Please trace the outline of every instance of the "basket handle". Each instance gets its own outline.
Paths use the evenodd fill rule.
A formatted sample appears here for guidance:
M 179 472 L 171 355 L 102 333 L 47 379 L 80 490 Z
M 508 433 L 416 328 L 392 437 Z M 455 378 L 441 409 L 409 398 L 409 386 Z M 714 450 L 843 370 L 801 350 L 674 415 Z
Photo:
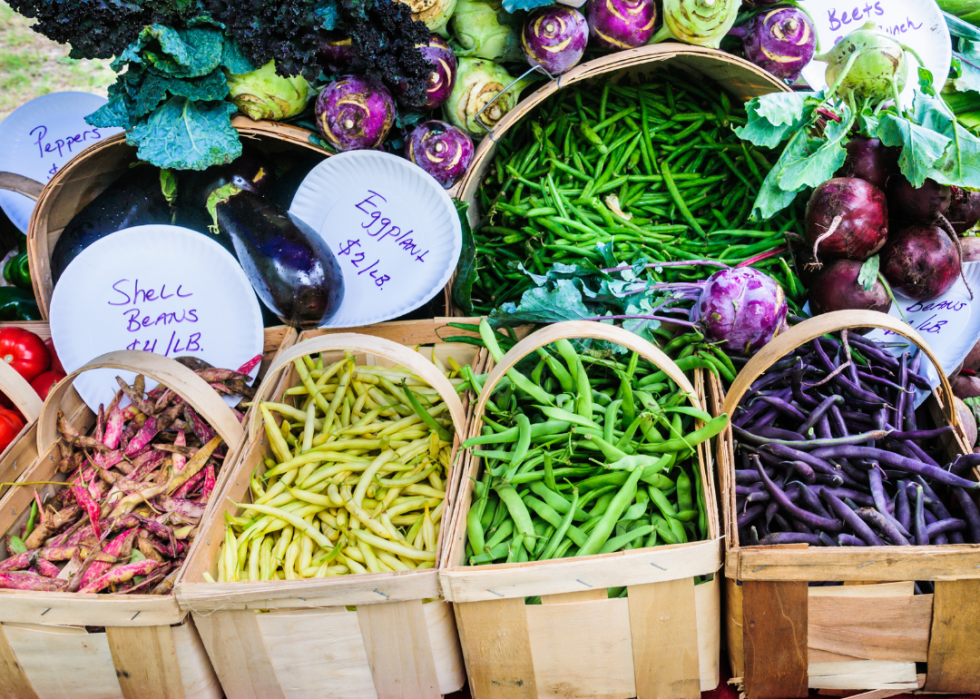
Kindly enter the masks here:
M 506 353 L 490 373 L 484 385 L 474 415 L 479 419 L 473 423 L 471 430 L 478 435 L 479 423 L 490 396 L 500 379 L 522 359 L 537 349 L 548 345 L 559 340 L 584 338 L 605 340 L 625 347 L 650 360 L 684 391 L 688 393 L 695 408 L 704 409 L 694 387 L 685 375 L 668 356 L 651 343 L 632 332 L 616 326 L 590 321 L 566 321 L 547 326 L 527 336 Z
M 40 412 L 38 428 L 38 449 L 43 454 L 58 440 L 57 415 L 63 400 L 75 378 L 85 371 L 103 368 L 111 368 L 136 372 L 153 379 L 181 395 L 224 440 L 230 452 L 238 445 L 244 436 L 244 429 L 233 412 L 217 392 L 193 371 L 174 360 L 160 355 L 141 351 L 121 350 L 107 353 L 93 360 L 70 374 L 52 389 Z
M 25 379 L 5 361 L 0 361 L 0 390 L 24 416 L 28 424 L 37 420 L 41 411 L 42 401 L 37 393 Z
M 38 199 L 44 187 L 44 184 L 32 179 L 16 173 L 0 171 L 0 190 L 6 190 L 21 194 L 35 201 Z
M 269 368 L 256 393 L 255 399 L 256 406 L 262 400 L 280 372 L 289 368 L 295 360 L 311 354 L 334 350 L 347 350 L 362 352 L 394 362 L 410 370 L 437 391 L 445 402 L 458 434 L 462 437 L 465 424 L 465 413 L 461 402 L 452 384 L 432 363 L 417 352 L 388 339 L 355 333 L 337 333 L 314 337 L 296 344 L 281 354 Z M 252 409 L 248 429 L 249 440 L 253 439 L 259 430 L 260 410 Z
M 945 398 L 946 417 L 957 430 L 959 425 L 953 403 L 952 388 L 938 360 L 932 352 L 927 342 L 913 328 L 889 315 L 877 311 L 861 310 L 845 310 L 815 316 L 779 334 L 752 357 L 738 374 L 727 395 L 723 411 L 732 417 L 743 396 L 750 387 L 765 371 L 791 351 L 825 334 L 846 329 L 872 327 L 888 330 L 904 337 L 917 345 L 937 368 Z

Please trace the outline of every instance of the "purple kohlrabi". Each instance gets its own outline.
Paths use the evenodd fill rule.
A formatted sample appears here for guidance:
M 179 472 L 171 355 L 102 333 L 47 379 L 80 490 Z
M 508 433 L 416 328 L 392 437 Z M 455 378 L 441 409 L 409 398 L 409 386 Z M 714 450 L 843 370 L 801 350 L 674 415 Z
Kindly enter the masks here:
M 457 127 L 441 121 L 431 120 L 418 125 L 411 133 L 406 142 L 406 157 L 431 175 L 445 188 L 450 188 L 463 176 L 473 159 L 474 145 L 470 136 Z
M 413 110 L 426 111 L 434 109 L 444 103 L 449 97 L 455 84 L 457 69 L 457 60 L 455 55 L 447 42 L 439 36 L 433 34 L 427 44 L 416 47 L 421 53 L 424 59 L 432 67 L 427 84 L 423 102 L 412 103 L 406 99 L 405 94 L 407 83 L 401 81 L 395 88 L 399 103 L 403 106 Z
M 784 328 L 788 308 L 783 290 L 772 278 L 750 267 L 724 269 L 711 275 L 706 281 L 700 298 L 691 310 L 690 319 L 700 327 L 708 342 L 719 343 L 727 353 L 748 354 L 762 347 Z
M 584 16 L 574 8 L 563 6 L 551 6 L 537 9 L 528 16 L 522 31 L 522 45 L 525 55 L 532 66 L 540 66 L 553 75 L 567 72 L 580 61 L 584 53 L 589 38 L 589 28 Z
M 796 7 L 779 7 L 756 15 L 746 23 L 730 32 L 742 39 L 747 59 L 781 79 L 794 81 L 813 57 L 816 45 L 815 29 L 807 13 Z
M 657 11 L 654 0 L 589 0 L 587 8 L 588 22 L 591 35 L 601 47 L 616 50 L 627 49 L 644 45 L 653 37 Z
M 391 94 L 381 82 L 371 77 L 349 75 L 338 78 L 323 89 L 316 101 L 315 112 L 318 129 L 324 138 L 336 149 L 342 151 L 377 148 L 382 144 L 395 119 L 395 105 Z

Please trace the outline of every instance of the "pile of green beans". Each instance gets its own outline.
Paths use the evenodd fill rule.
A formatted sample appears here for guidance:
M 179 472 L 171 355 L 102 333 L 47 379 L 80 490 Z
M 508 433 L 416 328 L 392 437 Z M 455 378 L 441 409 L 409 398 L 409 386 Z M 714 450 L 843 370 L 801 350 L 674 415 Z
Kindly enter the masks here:
M 738 138 L 732 129 L 746 122 L 745 110 L 722 89 L 666 72 L 635 86 L 605 82 L 579 84 L 560 90 L 499 140 L 496 157 L 477 193 L 484 224 L 474 232 L 478 273 L 471 295 L 475 314 L 486 314 L 506 302 L 516 302 L 534 283 L 520 268 L 543 275 L 553 264 L 587 260 L 606 268 L 609 259 L 595 247 L 600 243 L 610 245 L 619 262 L 709 260 L 732 265 L 747 262 L 773 276 L 783 287 L 791 303 L 801 305 L 805 291 L 787 254 L 751 260 L 786 245 L 785 233 L 803 231 L 801 205 L 791 207 L 767 222 L 749 222 L 752 205 L 775 158 Z M 719 268 L 708 266 L 649 269 L 652 280 L 672 282 L 703 279 Z
M 483 419 L 483 434 L 463 443 L 483 460 L 483 471 L 475 482 L 472 503 L 466 519 L 467 531 L 466 559 L 472 565 L 554 559 L 707 539 L 707 514 L 696 446 L 718 434 L 728 422 L 725 414 L 716 418 L 690 405 L 690 398 L 655 365 L 635 353 L 602 358 L 579 352 L 565 339 L 541 349 L 505 374 L 488 400 Z M 481 324 L 481 338 L 497 362 L 503 355 L 486 321 Z M 706 423 L 698 429 L 696 419 Z

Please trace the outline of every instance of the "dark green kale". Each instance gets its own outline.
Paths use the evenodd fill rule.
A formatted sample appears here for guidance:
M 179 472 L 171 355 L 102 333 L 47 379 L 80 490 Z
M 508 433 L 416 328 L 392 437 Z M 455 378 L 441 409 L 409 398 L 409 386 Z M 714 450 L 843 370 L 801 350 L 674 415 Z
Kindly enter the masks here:
M 135 41 L 145 26 L 156 23 L 180 27 L 190 18 L 201 14 L 202 8 L 197 0 L 10 0 L 8 5 L 24 16 L 37 19 L 34 30 L 57 42 L 71 45 L 73 58 L 110 58 L 119 54 Z
M 225 24 L 226 32 L 256 66 L 275 60 L 278 73 L 285 76 L 301 74 L 312 82 L 328 67 L 318 48 L 329 40 L 331 30 L 338 30 L 350 36 L 356 54 L 354 61 L 356 72 L 370 74 L 380 79 L 390 87 L 403 86 L 408 99 L 422 100 L 431 68 L 414 47 L 429 42 L 430 33 L 423 22 L 414 20 L 407 5 L 389 0 L 291 0 L 274 3 L 263 0 L 204 0 L 206 8 L 212 16 Z

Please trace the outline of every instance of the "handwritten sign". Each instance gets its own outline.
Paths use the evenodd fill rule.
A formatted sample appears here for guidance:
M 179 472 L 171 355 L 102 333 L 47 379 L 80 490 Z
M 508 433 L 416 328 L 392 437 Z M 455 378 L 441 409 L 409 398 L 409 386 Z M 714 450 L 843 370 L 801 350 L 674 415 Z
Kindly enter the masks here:
M 0 170 L 19 174 L 43 183 L 51 179 L 65 163 L 84 149 L 122 131 L 119 129 L 106 129 L 93 127 L 85 122 L 84 117 L 101 107 L 107 100 L 96 95 L 77 92 L 58 92 L 39 97 L 21 106 L 0 123 Z M 7 191 L 0 191 L 0 206 L 11 220 L 21 231 L 26 233 L 34 203 L 29 198 Z
M 169 357 L 194 357 L 223 368 L 237 368 L 263 350 L 263 329 L 258 301 L 238 262 L 217 243 L 202 234 L 173 226 L 138 226 L 114 234 L 88 247 L 68 266 L 54 290 L 51 305 L 51 333 L 66 370 L 70 372 L 106 352 L 123 349 L 145 351 Z M 117 388 L 115 370 L 97 370 L 80 376 L 74 386 L 92 409 L 109 402 Z
M 296 194 L 289 212 L 314 228 L 326 241 L 336 256 L 344 275 L 345 295 L 340 310 L 325 326 L 331 327 L 353 327 L 392 319 L 421 306 L 442 290 L 455 268 L 461 249 L 461 229 L 451 199 L 437 182 L 418 167 L 399 157 L 374 151 L 357 151 L 328 158 L 310 173 Z
M 888 314 L 909 324 L 928 342 L 931 350 L 939 359 L 943 372 L 948 375 L 960 364 L 980 337 L 980 313 L 972 313 L 976 301 L 971 301 L 970 294 L 962 279 L 958 279 L 951 289 L 939 298 L 923 302 L 912 300 L 896 294 L 897 307 L 894 303 Z M 887 350 L 896 356 L 910 349 L 910 343 L 901 336 L 890 331 L 878 329 L 870 332 L 868 337 L 887 344 Z M 964 275 L 975 295 L 980 291 L 980 262 L 964 263 Z M 934 388 L 940 384 L 938 370 L 925 358 L 920 369 Z M 918 390 L 915 405 L 920 404 L 928 396 L 924 390 Z
M 821 52 L 829 52 L 843 37 L 871 21 L 881 30 L 915 50 L 925 63 L 924 67 L 932 73 L 937 91 L 942 88 L 950 68 L 952 55 L 949 33 L 940 9 L 935 2 L 922 0 L 804 0 L 800 3 L 813 19 L 819 40 Z M 802 78 L 816 90 L 826 87 L 825 73 L 827 65 L 814 59 L 802 72 Z M 906 107 L 911 107 L 913 88 L 918 84 L 917 71 L 918 63 L 910 51 L 906 53 L 909 66 L 907 87 L 903 95 Z

